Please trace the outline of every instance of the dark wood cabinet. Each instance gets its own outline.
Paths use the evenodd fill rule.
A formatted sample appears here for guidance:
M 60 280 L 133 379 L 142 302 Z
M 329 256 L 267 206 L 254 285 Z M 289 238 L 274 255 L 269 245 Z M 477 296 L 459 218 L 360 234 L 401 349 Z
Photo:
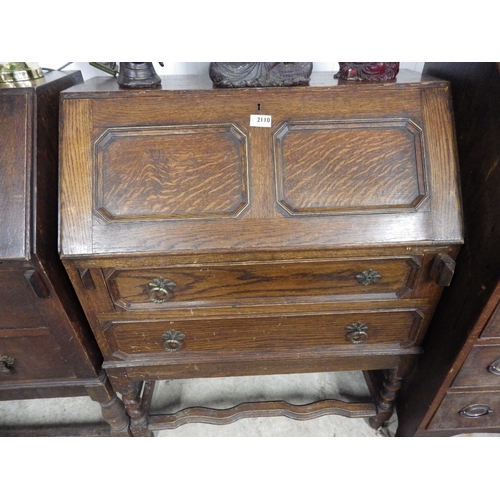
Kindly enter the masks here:
M 500 77 L 498 63 L 426 63 L 423 73 L 447 79 L 451 82 L 463 195 L 463 205 L 465 228 L 465 243 L 457 261 L 457 271 L 452 284 L 444 293 L 423 345 L 424 351 L 402 392 L 398 407 L 399 426 L 398 436 L 443 436 L 474 432 L 500 432 L 500 261 L 498 254 L 500 243 L 500 167 Z
M 403 70 L 394 83 L 370 84 L 336 81 L 331 73 L 314 73 L 310 86 L 281 88 L 214 89 L 208 76 L 164 78 L 161 89 L 119 90 L 113 78 L 95 78 L 61 93 L 61 169 L 60 254 L 104 356 L 104 366 L 116 391 L 122 393 L 134 436 L 191 422 L 225 423 L 244 416 L 277 415 L 306 418 L 332 413 L 370 418 L 375 428 L 390 418 L 400 384 L 415 360 L 442 290 L 450 281 L 463 236 L 455 140 L 448 83 Z M 375 398 L 362 404 L 331 400 L 299 407 L 282 402 L 260 402 L 226 410 L 188 408 L 175 415 L 149 415 L 148 406 L 155 380 L 166 379 L 318 372 L 341 370 L 364 370 Z
M 59 97 L 61 91 L 82 81 L 80 72 L 49 72 L 42 78 L 26 83 L 0 84 L 0 367 L 0 400 L 88 395 L 101 404 L 104 418 L 111 424 L 114 433 L 127 435 L 128 419 L 102 368 L 102 356 L 59 257 L 57 245 L 58 205 L 58 149 Z

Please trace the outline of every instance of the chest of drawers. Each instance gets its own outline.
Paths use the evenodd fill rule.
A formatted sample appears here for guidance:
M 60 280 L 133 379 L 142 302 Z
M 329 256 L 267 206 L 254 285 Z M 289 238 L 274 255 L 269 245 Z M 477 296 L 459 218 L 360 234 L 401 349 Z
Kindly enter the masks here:
M 452 89 L 462 181 L 464 221 L 466 239 L 457 261 L 457 271 L 452 284 L 445 292 L 434 317 L 424 344 L 425 351 L 402 393 L 398 410 L 399 424 L 398 434 L 402 436 L 445 436 L 474 432 L 500 432 L 500 261 L 498 254 L 500 235 L 498 222 L 500 218 L 499 198 L 500 192 L 500 146 L 498 140 L 500 132 L 500 76 L 498 63 L 426 63 L 424 71 L 449 80 Z
M 208 77 L 173 77 L 162 80 L 162 89 L 142 91 L 118 90 L 114 79 L 96 78 L 68 90 L 62 95 L 61 145 L 60 254 L 90 322 L 105 360 L 104 365 L 116 390 L 121 393 L 136 435 L 191 421 L 229 422 L 237 418 L 237 408 L 225 414 L 193 407 L 175 415 L 148 415 L 147 403 L 153 380 L 347 370 L 366 370 L 375 389 L 380 373 L 385 375 L 373 401 L 348 407 L 344 402 L 326 401 L 300 408 L 277 402 L 252 404 L 250 414 L 282 414 L 303 419 L 328 412 L 369 417 L 376 428 L 390 417 L 398 388 L 416 356 L 440 294 L 453 275 L 454 260 L 462 241 L 460 199 L 449 91 L 445 82 L 404 71 L 396 83 L 363 85 L 335 81 L 330 73 L 314 74 L 310 86 L 285 88 L 213 89 Z
M 121 402 L 112 389 L 101 366 L 102 356 L 60 259 L 57 250 L 58 192 L 58 130 L 59 96 L 61 91 L 82 81 L 80 72 L 64 73 L 54 71 L 35 81 L 0 84 L 0 372 L 0 400 L 10 400 L 49 397 L 89 396 L 101 404 L 104 418 L 111 424 L 114 433 L 128 435 L 128 420 Z

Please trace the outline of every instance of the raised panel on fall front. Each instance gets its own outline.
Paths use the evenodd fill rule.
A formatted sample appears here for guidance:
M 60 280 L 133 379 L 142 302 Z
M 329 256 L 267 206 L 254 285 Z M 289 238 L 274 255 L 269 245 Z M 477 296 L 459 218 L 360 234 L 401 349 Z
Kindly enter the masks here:
M 319 214 L 415 211 L 427 197 L 426 177 L 421 130 L 413 121 L 405 119 L 355 120 L 288 122 L 274 134 L 275 164 L 277 187 L 277 202 L 290 215 L 310 215 Z
M 233 217 L 237 216 L 248 204 L 247 183 L 247 137 L 232 125 L 202 126 L 183 126 L 111 128 L 105 131 L 97 141 L 94 150 L 94 211 L 108 221 Z

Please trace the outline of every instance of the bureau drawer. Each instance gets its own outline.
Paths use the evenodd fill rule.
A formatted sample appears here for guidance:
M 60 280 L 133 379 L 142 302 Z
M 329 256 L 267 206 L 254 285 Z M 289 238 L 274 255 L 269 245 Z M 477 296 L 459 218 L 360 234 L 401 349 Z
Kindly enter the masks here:
M 470 387 L 497 387 L 500 391 L 500 345 L 496 346 L 474 346 L 468 356 L 466 360 L 452 384 L 452 387 L 456 388 L 461 387 L 465 388 Z
M 478 429 L 496 427 L 500 427 L 500 392 L 469 392 L 465 393 L 448 393 L 444 399 L 432 420 L 428 428 L 434 430 Z
M 11 382 L 60 378 L 74 378 L 75 376 L 68 363 L 62 356 L 58 346 L 47 328 L 38 328 L 36 329 L 14 330 L 0 330 L 0 384 Z
M 106 274 L 106 282 L 114 302 L 121 309 L 130 310 L 163 309 L 177 307 L 210 306 L 226 304 L 293 301 L 310 297 L 317 301 L 323 297 L 331 299 L 332 295 L 338 300 L 351 298 L 362 299 L 395 299 L 409 294 L 413 288 L 419 267 L 416 259 L 405 258 L 355 260 L 349 261 L 265 262 L 210 264 L 199 264 L 180 267 L 176 266 L 152 269 L 115 269 Z
M 331 347 L 335 345 L 353 348 L 362 345 L 396 344 L 406 348 L 413 344 L 422 321 L 422 316 L 415 308 L 386 312 L 358 312 L 322 314 L 293 314 L 270 316 L 240 316 L 162 321 L 124 322 L 119 321 L 108 323 L 105 334 L 113 352 L 127 355 L 159 353 L 173 357 L 205 352 L 213 354 L 250 351 L 257 352 L 300 350 L 306 348 L 318 348 Z

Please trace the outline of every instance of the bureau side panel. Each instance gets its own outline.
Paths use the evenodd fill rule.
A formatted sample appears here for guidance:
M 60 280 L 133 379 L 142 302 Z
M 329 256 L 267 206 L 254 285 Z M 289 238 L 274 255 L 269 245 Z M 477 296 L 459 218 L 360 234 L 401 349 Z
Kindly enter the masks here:
M 64 254 L 92 254 L 92 249 L 92 184 L 92 179 L 89 167 L 92 163 L 91 150 L 92 131 L 91 122 L 92 110 L 90 100 L 62 100 L 61 104 L 60 127 L 60 215 L 60 251 Z
M 453 124 L 453 113 L 449 88 L 436 88 L 423 91 L 423 105 L 425 128 L 427 132 L 427 151 L 430 169 L 432 191 L 433 237 L 435 241 L 463 241 L 463 225 L 461 205 L 461 198 L 457 151 L 455 143 L 455 134 Z
M 32 99 L 28 94 L 10 93 L 6 92 L 0 93 L 0 212 L 1 216 L 0 225 L 0 258 L 26 258 L 29 254 L 29 235 L 31 160 L 31 141 L 27 139 L 31 135 L 32 125 Z

